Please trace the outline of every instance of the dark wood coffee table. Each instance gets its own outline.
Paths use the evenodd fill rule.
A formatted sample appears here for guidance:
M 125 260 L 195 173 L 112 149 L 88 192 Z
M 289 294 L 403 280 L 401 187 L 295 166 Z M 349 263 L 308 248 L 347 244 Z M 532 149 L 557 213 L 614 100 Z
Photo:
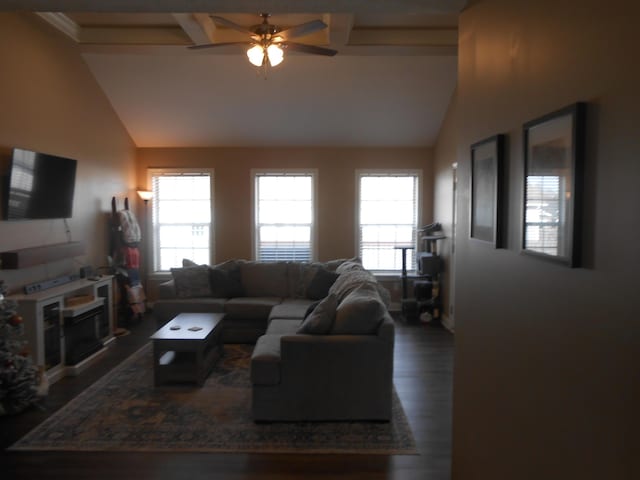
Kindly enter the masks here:
M 181 313 L 161 328 L 150 337 L 153 342 L 154 376 L 154 382 L 156 386 L 166 382 L 194 382 L 202 386 L 211 369 L 217 360 L 222 354 L 223 347 L 222 340 L 222 325 L 224 317 L 224 313 Z

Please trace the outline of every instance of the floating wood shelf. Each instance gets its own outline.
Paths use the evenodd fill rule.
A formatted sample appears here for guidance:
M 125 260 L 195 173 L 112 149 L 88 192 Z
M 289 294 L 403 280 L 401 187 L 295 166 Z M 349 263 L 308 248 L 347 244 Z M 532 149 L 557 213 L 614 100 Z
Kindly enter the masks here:
M 70 258 L 84 254 L 84 244 L 81 242 L 67 242 L 65 243 L 55 244 L 8 251 L 0 253 L 0 269 L 20 269 L 42 264 L 48 263 L 66 258 Z

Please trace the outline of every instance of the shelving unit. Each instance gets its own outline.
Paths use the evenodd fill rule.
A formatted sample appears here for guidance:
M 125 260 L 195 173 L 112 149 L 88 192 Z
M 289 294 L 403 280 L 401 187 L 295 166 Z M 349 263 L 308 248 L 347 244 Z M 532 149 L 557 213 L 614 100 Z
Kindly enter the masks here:
M 29 350 L 34 364 L 44 367 L 50 384 L 65 376 L 76 376 L 91 365 L 100 355 L 106 351 L 106 347 L 114 340 L 113 276 L 107 275 L 95 280 L 81 279 L 46 290 L 30 294 L 17 294 L 9 297 L 18 303 L 17 312 L 22 317 Z M 89 327 L 94 329 L 96 339 L 100 344 L 98 350 L 74 364 L 69 363 L 65 330 L 65 319 L 68 324 L 85 314 L 89 314 L 87 322 L 92 322 Z M 70 299 L 78 296 L 87 296 L 88 301 L 74 305 L 67 305 Z
M 57 244 L 26 248 L 0 252 L 0 269 L 17 269 L 26 268 L 47 263 L 66 258 L 70 258 L 84 254 L 84 244 L 81 242 L 67 242 Z
M 443 259 L 439 254 L 438 241 L 445 239 L 445 235 L 424 235 L 419 238 L 423 244 L 423 250 L 419 253 L 418 258 L 420 273 L 428 277 L 431 283 L 428 298 L 418 299 L 418 313 L 428 312 L 434 320 L 440 321 L 442 314 L 441 276 L 444 269 Z
M 417 274 L 408 276 L 406 262 L 406 250 L 413 250 L 412 246 L 395 247 L 402 250 L 402 310 L 403 318 L 409 322 L 417 322 L 421 313 L 428 312 L 434 320 L 439 320 L 442 312 L 442 304 L 440 286 L 441 274 L 443 270 L 443 261 L 438 252 L 437 241 L 446 238 L 444 235 L 424 235 L 419 238 L 422 243 L 421 250 L 416 253 L 416 260 Z M 413 296 L 409 297 L 409 281 L 413 287 Z

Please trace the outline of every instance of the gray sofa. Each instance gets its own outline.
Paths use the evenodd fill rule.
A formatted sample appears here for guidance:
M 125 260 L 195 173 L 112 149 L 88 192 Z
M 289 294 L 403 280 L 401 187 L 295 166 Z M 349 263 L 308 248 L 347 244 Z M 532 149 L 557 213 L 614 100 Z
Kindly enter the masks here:
M 193 266 L 173 271 L 173 280 L 162 285 L 153 311 L 161 325 L 181 312 L 226 312 L 222 338 L 226 343 L 255 342 L 251 363 L 252 401 L 252 417 L 257 421 L 377 420 L 388 421 L 391 417 L 394 335 L 394 323 L 388 311 L 389 294 L 356 259 L 311 264 L 292 262 L 261 263 L 236 260 L 212 267 Z
M 339 275 L 336 270 L 346 259 L 322 263 L 280 262 L 267 263 L 239 260 L 231 260 L 214 266 L 196 265 L 187 260 L 183 261 L 184 268 L 172 269 L 172 279 L 159 285 L 158 298 L 153 305 L 153 313 L 160 327 L 180 313 L 226 313 L 223 335 L 224 343 L 255 343 L 259 336 L 265 333 L 272 309 L 277 306 L 280 317 L 302 319 L 310 305 L 326 296 L 330 287 Z

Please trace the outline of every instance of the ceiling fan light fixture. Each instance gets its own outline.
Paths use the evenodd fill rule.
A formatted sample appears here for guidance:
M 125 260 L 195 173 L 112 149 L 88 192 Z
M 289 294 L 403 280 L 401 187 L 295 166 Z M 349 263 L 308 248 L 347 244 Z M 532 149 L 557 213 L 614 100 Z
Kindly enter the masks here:
M 250 62 L 255 66 L 259 67 L 263 65 L 265 53 L 264 49 L 259 45 L 255 45 L 247 50 L 247 55 Z
M 270 65 L 274 67 L 280 64 L 283 60 L 284 53 L 281 47 L 275 44 L 270 44 L 266 50 Z
M 193 45 L 189 45 L 189 49 L 198 49 L 234 45 L 251 45 L 246 54 L 251 64 L 262 69 L 266 79 L 266 72 L 269 67 L 275 67 L 284 61 L 284 47 L 292 51 L 317 55 L 334 56 L 338 51 L 313 45 L 290 42 L 295 38 L 305 36 L 328 27 L 322 20 L 315 20 L 283 29 L 268 22 L 269 13 L 261 13 L 262 23 L 248 28 L 237 24 L 222 17 L 211 15 L 213 22 L 218 25 L 235 30 L 249 36 L 250 40 Z

